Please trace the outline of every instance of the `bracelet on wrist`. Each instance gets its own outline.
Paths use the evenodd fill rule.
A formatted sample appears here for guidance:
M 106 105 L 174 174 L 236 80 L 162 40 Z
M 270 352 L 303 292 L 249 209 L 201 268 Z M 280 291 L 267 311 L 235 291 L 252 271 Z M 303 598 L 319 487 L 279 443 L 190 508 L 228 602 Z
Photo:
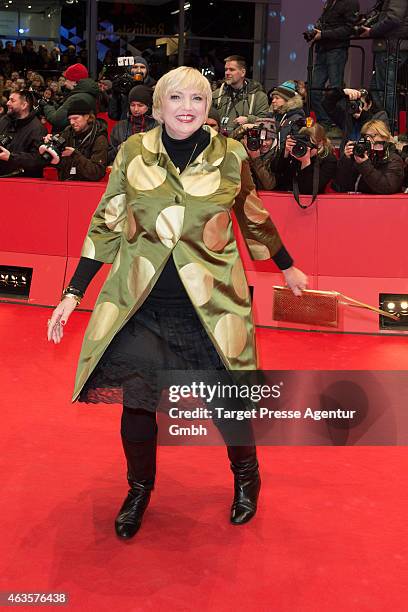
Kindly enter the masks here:
M 77 303 L 77 305 L 79 305 L 84 294 L 79 290 L 71 286 L 67 286 L 64 290 L 62 294 L 62 299 L 65 297 L 72 297 Z

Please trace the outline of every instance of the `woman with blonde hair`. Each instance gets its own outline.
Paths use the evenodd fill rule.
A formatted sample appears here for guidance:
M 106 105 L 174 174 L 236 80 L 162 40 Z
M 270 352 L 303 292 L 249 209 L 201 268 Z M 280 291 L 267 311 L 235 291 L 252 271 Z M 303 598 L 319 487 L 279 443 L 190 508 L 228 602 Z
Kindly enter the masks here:
M 404 165 L 400 156 L 396 151 L 393 138 L 388 128 L 384 122 L 379 120 L 371 120 L 364 124 L 361 131 L 361 137 L 358 142 L 348 141 L 345 147 L 343 155 L 338 164 L 335 186 L 338 191 L 345 192 L 357 192 L 377 194 L 393 194 L 401 191 L 404 179 Z
M 324 193 L 326 187 L 335 176 L 336 172 L 337 160 L 333 152 L 333 148 L 323 126 L 317 123 L 309 127 L 302 127 L 295 133 L 290 134 L 286 139 L 284 153 L 280 157 L 277 166 L 277 190 L 294 190 L 298 189 L 300 194 L 319 194 Z
M 253 185 L 247 183 L 236 198 L 241 179 L 241 165 L 247 156 L 241 144 L 218 133 L 205 124 L 212 98 L 211 88 L 206 78 L 193 68 L 180 67 L 165 74 L 156 85 L 153 101 L 153 115 L 160 125 L 150 131 L 131 136 L 121 147 L 115 160 L 106 191 L 92 218 L 79 265 L 48 325 L 48 339 L 58 344 L 63 336 L 63 328 L 97 270 L 105 263 L 112 263 L 111 271 L 100 293 L 85 335 L 77 373 L 74 401 L 123 403 L 121 434 L 130 489 L 115 521 L 116 535 L 126 539 L 133 537 L 140 527 L 155 482 L 157 431 L 155 411 L 161 394 L 155 379 L 158 370 L 256 370 L 256 348 L 249 291 L 231 224 L 232 206 L 254 259 L 272 258 L 283 271 L 286 282 L 297 295 L 306 287 L 307 277 L 295 268 L 267 212 L 253 190 Z M 247 445 L 236 446 L 226 439 L 235 485 L 231 522 L 237 524 L 248 522 L 256 512 L 260 481 L 255 445 L 248 427 Z M 251 198 L 250 206 L 245 206 L 247 195 Z M 219 428 L 226 440 L 222 423 Z

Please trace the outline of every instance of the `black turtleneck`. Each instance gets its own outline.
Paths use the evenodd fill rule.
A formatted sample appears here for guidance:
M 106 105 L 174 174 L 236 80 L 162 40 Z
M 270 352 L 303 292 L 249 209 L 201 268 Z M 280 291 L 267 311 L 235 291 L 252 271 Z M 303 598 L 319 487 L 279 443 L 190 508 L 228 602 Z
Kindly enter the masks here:
M 180 173 L 207 147 L 210 141 L 210 136 L 209 132 L 201 128 L 186 139 L 179 140 L 171 138 L 163 126 L 163 133 L 162 138 L 163 144 L 171 160 Z M 170 305 L 181 305 L 190 301 L 188 296 L 181 281 L 176 267 L 174 263 L 173 256 L 171 254 L 160 276 L 148 297 L 150 303 L 159 306 L 162 304 L 166 307 Z

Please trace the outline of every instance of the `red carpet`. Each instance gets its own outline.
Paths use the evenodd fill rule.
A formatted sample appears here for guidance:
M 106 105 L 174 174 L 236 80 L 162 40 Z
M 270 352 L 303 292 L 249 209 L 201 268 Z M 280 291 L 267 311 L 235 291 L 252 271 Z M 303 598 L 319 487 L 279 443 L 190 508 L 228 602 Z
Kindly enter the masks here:
M 159 448 L 159 479 L 141 531 L 129 544 L 115 539 L 112 522 L 126 492 L 124 464 L 118 438 L 120 411 L 117 406 L 71 406 L 69 399 L 81 335 L 89 315 L 75 312 L 60 346 L 51 346 L 44 340 L 49 309 L 0 304 L 1 375 L 3 439 L 1 459 L 2 495 L 0 551 L 0 591 L 69 593 L 69 610 L 162 611 L 230 611 L 235 610 L 291 612 L 407 610 L 408 561 L 407 557 L 408 461 L 406 448 L 326 447 L 260 448 L 263 482 L 261 504 L 255 520 L 238 528 L 227 523 L 233 483 L 223 448 Z M 353 368 L 406 369 L 406 339 L 262 330 L 258 330 L 264 368 Z

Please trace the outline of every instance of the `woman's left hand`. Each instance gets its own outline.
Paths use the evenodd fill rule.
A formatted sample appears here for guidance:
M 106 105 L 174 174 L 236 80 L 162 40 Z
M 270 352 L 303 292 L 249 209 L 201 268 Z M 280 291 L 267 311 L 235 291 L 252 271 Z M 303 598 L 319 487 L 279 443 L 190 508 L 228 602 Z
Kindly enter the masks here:
M 301 296 L 302 290 L 307 288 L 308 284 L 308 277 L 300 270 L 293 266 L 287 269 L 282 271 L 287 285 L 292 291 L 296 296 Z

